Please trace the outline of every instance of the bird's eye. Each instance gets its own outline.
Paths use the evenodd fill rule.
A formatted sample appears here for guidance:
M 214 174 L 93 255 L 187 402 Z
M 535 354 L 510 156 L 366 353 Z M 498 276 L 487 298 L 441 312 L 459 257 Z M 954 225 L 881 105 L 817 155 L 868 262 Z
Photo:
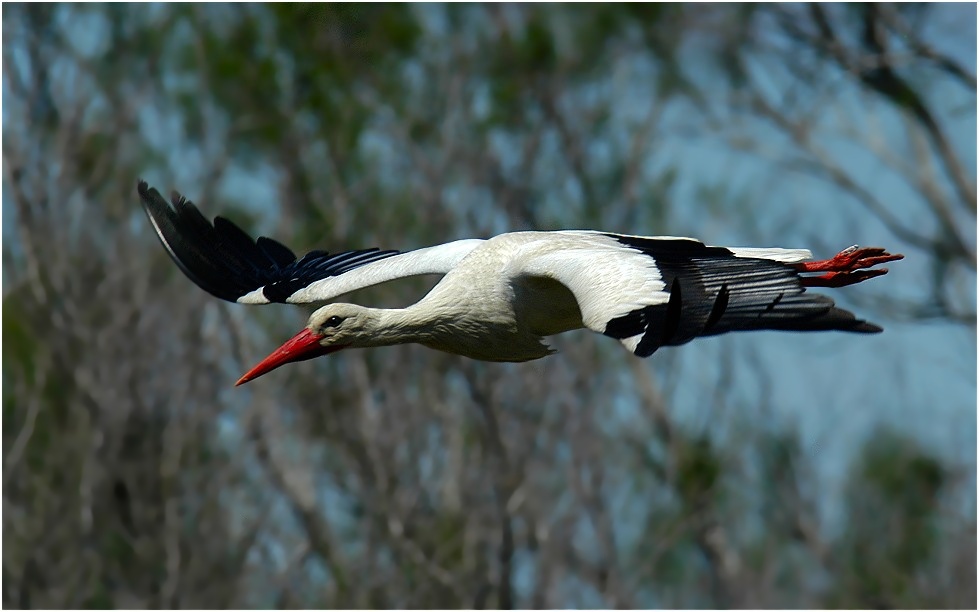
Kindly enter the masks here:
M 336 327 L 340 325 L 344 319 L 343 317 L 336 316 L 332 316 L 324 322 L 324 327 Z

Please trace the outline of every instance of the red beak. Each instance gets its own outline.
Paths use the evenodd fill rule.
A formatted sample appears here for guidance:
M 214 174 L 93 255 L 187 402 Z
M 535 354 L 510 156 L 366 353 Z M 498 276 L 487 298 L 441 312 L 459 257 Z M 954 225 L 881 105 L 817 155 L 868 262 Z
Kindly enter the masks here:
M 319 341 L 324 337 L 313 333 L 307 328 L 301 331 L 271 354 L 251 369 L 236 382 L 235 386 L 239 386 L 286 364 L 310 359 L 338 351 L 346 346 L 331 346 L 327 347 L 320 345 Z

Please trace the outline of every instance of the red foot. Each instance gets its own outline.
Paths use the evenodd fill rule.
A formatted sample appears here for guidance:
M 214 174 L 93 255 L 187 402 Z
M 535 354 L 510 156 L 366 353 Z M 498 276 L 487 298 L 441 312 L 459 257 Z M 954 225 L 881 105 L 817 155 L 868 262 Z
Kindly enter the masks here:
M 881 269 L 877 270 L 866 270 L 851 272 L 832 272 L 816 277 L 801 277 L 801 283 L 803 287 L 823 287 L 838 288 L 858 283 L 887 273 L 888 269 Z
M 842 287 L 858 283 L 887 273 L 887 269 L 873 270 L 861 270 L 882 263 L 904 259 L 902 254 L 889 254 L 883 248 L 873 247 L 860 249 L 856 245 L 842 251 L 830 259 L 796 264 L 795 268 L 801 272 L 829 272 L 818 277 L 802 277 L 802 285 L 806 287 Z

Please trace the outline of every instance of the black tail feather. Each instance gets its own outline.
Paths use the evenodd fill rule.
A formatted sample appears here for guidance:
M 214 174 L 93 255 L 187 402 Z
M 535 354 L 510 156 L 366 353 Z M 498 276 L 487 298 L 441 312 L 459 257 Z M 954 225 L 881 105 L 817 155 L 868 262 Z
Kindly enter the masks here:
M 683 258 L 658 257 L 657 263 L 666 286 L 671 289 L 668 302 L 643 307 L 608 322 L 604 334 L 621 339 L 642 335 L 633 352 L 638 356 L 647 358 L 661 346 L 679 346 L 701 336 L 710 336 L 739 331 L 767 330 L 788 331 L 842 331 L 854 333 L 879 333 L 883 329 L 872 323 L 858 319 L 849 311 L 837 307 L 832 299 L 824 295 L 809 293 L 802 284 L 798 270 L 787 264 L 771 260 L 738 257 L 722 253 L 711 256 Z
M 843 331 L 857 333 L 880 333 L 883 328 L 858 318 L 850 311 L 836 307 L 832 299 L 824 295 L 801 293 L 794 296 L 777 298 L 763 306 L 756 303 L 746 303 L 738 307 L 728 307 L 713 326 L 706 327 L 699 335 L 706 336 L 735 331 L 768 330 L 791 331 Z

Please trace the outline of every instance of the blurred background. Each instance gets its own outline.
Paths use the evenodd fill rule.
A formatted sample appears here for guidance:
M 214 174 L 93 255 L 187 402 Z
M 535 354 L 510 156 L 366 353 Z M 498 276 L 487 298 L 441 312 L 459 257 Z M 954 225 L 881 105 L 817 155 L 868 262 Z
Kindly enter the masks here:
M 976 5 L 631 5 L 627 6 L 439 5 L 3 5 L 3 605 L 18 607 L 548 607 L 966 607 L 976 604 Z M 273 236 L 295 249 L 410 248 L 513 230 L 587 228 L 638 234 L 688 235 L 721 245 L 804 247 L 825 258 L 854 243 L 906 254 L 882 280 L 832 292 L 838 303 L 887 328 L 882 335 L 756 333 L 716 337 L 636 360 L 612 340 L 582 330 L 553 339 L 560 354 L 529 364 L 486 364 L 410 346 L 349 352 L 284 368 L 240 389 L 231 386 L 240 374 L 301 328 L 312 307 L 253 308 L 220 302 L 192 285 L 165 255 L 137 202 L 136 179 L 189 196 L 207 216 L 226 215 L 254 234 Z M 426 277 L 357 292 L 343 300 L 384 307 L 412 304 L 436 281 Z

